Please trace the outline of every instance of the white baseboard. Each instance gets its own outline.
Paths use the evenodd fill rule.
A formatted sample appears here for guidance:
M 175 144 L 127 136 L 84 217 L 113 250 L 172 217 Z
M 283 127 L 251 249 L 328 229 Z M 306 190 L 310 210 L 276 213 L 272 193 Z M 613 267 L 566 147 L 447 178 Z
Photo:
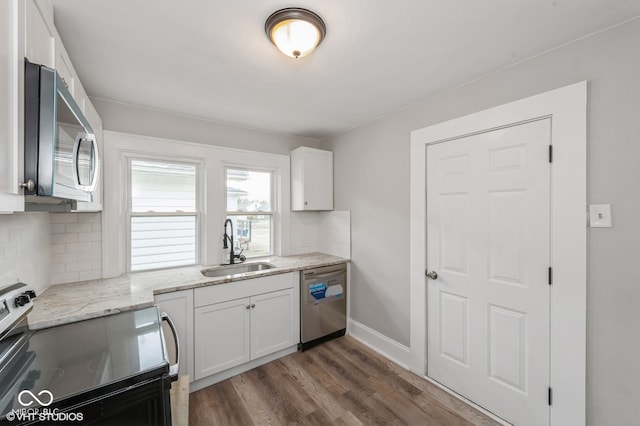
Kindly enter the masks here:
M 409 369 L 410 353 L 410 348 L 399 343 L 355 320 L 349 318 L 347 332 L 351 336 L 372 349 L 405 369 Z

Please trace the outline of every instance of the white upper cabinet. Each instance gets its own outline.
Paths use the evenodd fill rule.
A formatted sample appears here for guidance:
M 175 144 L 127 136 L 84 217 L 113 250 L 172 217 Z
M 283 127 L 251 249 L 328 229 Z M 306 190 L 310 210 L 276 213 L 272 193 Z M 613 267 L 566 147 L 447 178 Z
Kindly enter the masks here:
M 293 211 L 310 211 L 333 210 L 333 152 L 305 147 L 301 147 L 290 152 L 291 162 L 291 207 Z
M 48 0 L 0 0 L 0 214 L 25 211 L 23 191 L 21 185 L 23 181 L 24 167 L 24 60 L 56 69 L 65 81 L 69 90 L 94 130 L 100 152 L 102 147 L 102 122 L 86 94 L 69 58 L 53 23 L 53 7 Z M 91 203 L 78 202 L 77 211 L 100 211 L 102 207 L 102 188 L 100 187 L 95 192 Z
M 55 68 L 55 62 L 56 34 L 53 25 L 53 20 L 52 11 L 42 2 L 38 2 L 39 8 L 33 0 L 28 0 L 25 2 L 25 27 L 24 31 L 25 35 L 25 56 L 30 62 Z
M 23 153 L 21 112 L 23 108 L 22 95 L 22 86 L 23 76 L 20 71 L 23 67 L 24 46 L 20 23 L 24 18 L 24 3 L 17 0 L 2 0 L 0 4 L 0 213 L 8 213 L 24 210 L 24 198 L 19 185 L 23 175 Z

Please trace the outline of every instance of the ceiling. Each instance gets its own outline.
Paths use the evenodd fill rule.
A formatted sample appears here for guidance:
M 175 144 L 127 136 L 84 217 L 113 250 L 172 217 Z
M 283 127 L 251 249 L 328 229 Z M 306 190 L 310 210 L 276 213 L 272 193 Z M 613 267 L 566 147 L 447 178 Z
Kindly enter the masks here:
M 393 112 L 417 101 L 568 42 L 640 16 L 640 0 L 411 0 L 300 0 L 293 3 L 269 0 L 53 0 L 56 26 L 89 96 L 208 120 L 272 132 L 320 139 L 339 133 Z M 273 11 L 290 6 L 309 8 L 322 16 L 327 26 L 326 38 L 316 51 L 305 58 L 295 59 L 284 56 L 270 42 L 264 34 L 264 22 Z

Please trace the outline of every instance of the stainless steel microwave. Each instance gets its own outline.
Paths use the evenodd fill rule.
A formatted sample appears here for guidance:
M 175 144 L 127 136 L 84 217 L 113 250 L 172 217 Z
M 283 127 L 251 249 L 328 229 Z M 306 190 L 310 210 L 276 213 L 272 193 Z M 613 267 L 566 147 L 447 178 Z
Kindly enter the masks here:
M 25 195 L 29 202 L 59 203 L 68 200 L 91 202 L 94 191 L 98 183 L 100 159 L 96 139 L 93 130 L 61 78 L 55 70 L 42 65 L 35 64 L 25 60 L 25 69 L 24 92 L 25 96 L 24 135 L 24 181 Z

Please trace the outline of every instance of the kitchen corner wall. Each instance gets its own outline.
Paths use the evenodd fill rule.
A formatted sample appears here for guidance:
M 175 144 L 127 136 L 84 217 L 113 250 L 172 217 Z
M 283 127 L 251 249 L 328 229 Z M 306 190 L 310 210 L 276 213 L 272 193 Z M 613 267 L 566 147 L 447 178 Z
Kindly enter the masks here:
M 50 263 L 51 243 L 51 236 L 49 214 L 45 212 L 35 213 L 17 213 L 9 215 L 0 215 L 0 287 L 20 281 L 28 284 L 38 293 L 44 291 L 49 285 L 51 267 Z

